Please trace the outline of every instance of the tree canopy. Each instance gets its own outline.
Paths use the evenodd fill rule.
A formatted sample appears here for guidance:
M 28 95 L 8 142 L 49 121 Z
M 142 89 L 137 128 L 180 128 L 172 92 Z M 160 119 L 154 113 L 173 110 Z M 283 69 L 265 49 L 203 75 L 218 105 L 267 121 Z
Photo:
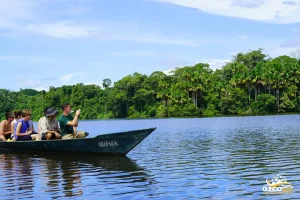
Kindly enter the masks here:
M 81 83 L 74 85 L 66 85 L 59 87 L 50 87 L 48 92 L 29 89 L 22 89 L 18 92 L 0 89 L 0 101 L 1 117 L 4 118 L 5 112 L 28 108 L 33 111 L 33 119 L 38 120 L 43 114 L 44 107 L 54 107 L 58 109 L 65 102 L 70 102 L 74 109 L 81 108 L 82 112 L 81 119 L 128 118 L 209 116 L 216 115 L 239 115 L 298 112 L 300 108 L 300 59 L 292 58 L 285 55 L 273 58 L 263 53 L 262 48 L 245 53 L 239 53 L 228 63 L 220 69 L 213 71 L 207 63 L 199 63 L 193 66 L 187 66 L 174 69 L 170 76 L 160 71 L 156 71 L 149 75 L 134 73 L 125 77 L 114 83 L 108 78 L 102 80 L 102 86 L 96 85 L 85 85 Z

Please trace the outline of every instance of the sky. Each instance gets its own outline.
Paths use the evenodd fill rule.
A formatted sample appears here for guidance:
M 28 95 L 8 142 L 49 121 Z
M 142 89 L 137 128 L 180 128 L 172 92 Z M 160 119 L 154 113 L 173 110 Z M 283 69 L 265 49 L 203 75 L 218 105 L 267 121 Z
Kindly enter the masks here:
M 202 62 L 210 64 L 213 70 L 221 67 L 239 52 L 246 52 L 263 48 L 265 53 L 273 57 L 281 55 L 290 55 L 292 51 L 300 48 L 300 0 L 8 0 L 0 0 L 0 62 L 1 68 L 0 88 L 16 91 L 20 89 L 30 88 L 38 90 L 48 90 L 50 86 L 59 87 L 63 85 L 72 85 L 77 83 L 102 85 L 102 79 L 109 78 L 114 82 L 135 72 L 148 75 L 155 71 L 167 71 L 176 67 L 190 66 Z

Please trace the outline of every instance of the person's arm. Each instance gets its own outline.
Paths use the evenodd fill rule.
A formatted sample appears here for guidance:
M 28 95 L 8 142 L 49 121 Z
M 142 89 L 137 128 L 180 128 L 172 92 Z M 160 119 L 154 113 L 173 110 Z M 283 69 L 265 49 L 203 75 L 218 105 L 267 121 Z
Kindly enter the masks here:
M 15 121 L 11 122 L 11 132 L 13 136 L 14 133 L 14 128 L 15 122 L 13 122 Z
M 32 130 L 34 134 L 35 132 L 34 126 L 32 121 Z
M 41 120 L 42 119 L 39 119 L 38 124 L 38 134 L 42 133 L 40 132 L 41 130 L 40 126 Z
M 20 133 L 21 128 L 22 126 L 22 122 L 19 122 L 16 129 L 16 135 L 18 136 L 22 136 L 29 135 L 33 132 L 31 131 L 33 130 L 27 131 L 24 133 Z
M 54 130 L 49 130 L 49 127 L 47 125 L 47 120 L 45 119 L 41 121 L 40 126 L 41 134 L 44 133 L 45 134 L 49 133 L 53 133 L 55 134 L 58 132 Z
M 0 124 L 0 135 L 4 135 L 4 122 L 3 120 Z
M 80 110 L 78 110 L 77 109 L 76 114 L 73 120 L 68 122 L 67 125 L 77 127 L 78 125 L 78 121 L 80 113 Z
M 49 128 L 47 125 L 46 119 L 44 120 L 42 120 L 41 125 L 41 133 L 46 133 L 44 134 L 50 133 L 59 134 L 57 130 L 58 128 L 58 124 L 57 126 L 56 124 L 57 128 L 55 126 L 55 130 L 50 130 L 50 126 Z M 54 123 L 58 123 L 56 122 L 58 121 L 54 122 Z
M 53 123 L 55 124 L 54 127 L 54 131 L 59 132 L 57 133 L 61 133 L 61 131 L 59 127 L 59 123 L 55 118 Z

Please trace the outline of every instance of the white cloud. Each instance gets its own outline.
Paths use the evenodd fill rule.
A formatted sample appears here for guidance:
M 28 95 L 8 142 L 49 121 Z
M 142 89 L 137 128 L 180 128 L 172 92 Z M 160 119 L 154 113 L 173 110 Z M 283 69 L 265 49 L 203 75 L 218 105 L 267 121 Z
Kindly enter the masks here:
M 162 71 L 163 73 L 167 75 L 167 76 L 175 74 L 174 73 L 173 69 L 174 70 L 176 69 L 174 68 L 170 69 Z
M 231 60 L 227 59 L 216 59 L 212 60 L 209 60 L 205 62 L 202 63 L 207 63 L 211 66 L 208 67 L 213 70 L 219 69 L 223 67 L 226 63 L 231 62 Z M 172 71 L 175 70 L 176 70 L 176 68 L 172 68 L 167 70 L 161 71 L 167 75 L 171 75 L 173 74 Z M 177 67 L 179 68 L 183 67 L 182 65 L 181 67 Z
M 207 62 L 210 66 L 210 69 L 214 70 L 222 68 L 226 63 L 231 62 L 231 60 L 227 59 L 214 59 L 216 60 L 211 60 Z
M 54 15 L 59 15 L 55 18 L 60 18 L 60 20 L 54 20 L 42 12 L 41 11 L 46 7 L 55 3 L 65 5 L 60 1 L 44 1 L 28 0 L 24 1 L 12 0 L 8 1 L 0 0 L 0 30 L 4 28 L 5 32 L 0 32 L 1 36 L 10 37 L 24 37 L 36 34 L 59 39 L 70 39 L 87 38 L 99 40 L 124 41 L 144 43 L 169 45 L 186 46 L 197 46 L 195 42 L 185 38 L 175 37 L 162 31 L 150 31 L 136 24 L 127 22 L 109 21 L 96 20 L 87 18 L 85 21 L 71 21 L 68 19 L 80 19 L 72 16 L 76 13 L 85 13 L 94 8 L 91 3 L 89 7 L 82 3 L 64 3 L 67 5 L 63 12 L 60 10 L 51 12 Z
M 62 22 L 58 22 L 46 24 L 30 24 L 25 26 L 25 30 L 36 33 L 56 38 L 72 39 L 73 38 L 82 38 L 91 37 L 96 28 L 94 27 L 90 27 L 82 25 L 79 25 L 73 24 L 69 22 L 61 21 Z
M 82 76 L 82 73 L 80 72 L 77 73 L 67 74 L 63 76 L 62 75 L 59 79 L 63 82 L 69 82 L 74 78 L 76 78 L 74 77 L 78 78 Z
M 102 81 L 90 81 L 88 82 L 83 82 L 84 85 L 97 85 L 101 87 L 102 87 Z
M 47 92 L 48 91 L 49 91 L 50 86 L 44 85 L 42 86 L 34 87 L 33 89 L 38 91 L 42 91 L 43 90 Z
M 74 74 L 68 74 L 66 75 L 62 76 L 61 75 L 60 80 L 64 82 L 69 82 L 74 76 Z
M 300 22 L 299 0 L 290 1 L 282 0 L 209 0 L 211 1 L 205 0 L 151 0 L 154 1 L 165 2 L 187 7 L 194 8 L 211 14 L 242 18 L 246 19 L 264 21 L 266 22 L 288 24 L 286 23 L 295 23 Z

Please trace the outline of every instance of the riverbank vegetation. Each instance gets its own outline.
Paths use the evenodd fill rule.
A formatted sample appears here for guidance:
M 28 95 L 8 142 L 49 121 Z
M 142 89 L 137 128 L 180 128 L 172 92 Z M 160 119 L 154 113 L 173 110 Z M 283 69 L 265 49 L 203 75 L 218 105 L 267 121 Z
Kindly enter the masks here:
M 123 78 L 113 84 L 109 78 L 103 80 L 102 86 L 80 84 L 57 87 L 50 87 L 48 92 L 29 89 L 22 89 L 18 92 L 0 89 L 0 107 L 2 118 L 4 118 L 4 112 L 18 109 L 29 108 L 33 110 L 33 119 L 37 120 L 42 115 L 44 107 L 49 106 L 59 108 L 63 102 L 70 102 L 74 109 L 81 108 L 82 112 L 81 119 L 128 118 L 169 117 L 209 116 L 218 115 L 247 115 L 273 113 L 299 112 L 300 108 L 300 61 L 285 55 L 273 58 L 263 53 L 262 48 L 245 53 L 239 53 L 228 63 L 220 69 L 213 71 L 207 63 L 199 63 L 195 65 L 176 68 L 169 75 L 157 70 L 149 75 L 134 73 Z

